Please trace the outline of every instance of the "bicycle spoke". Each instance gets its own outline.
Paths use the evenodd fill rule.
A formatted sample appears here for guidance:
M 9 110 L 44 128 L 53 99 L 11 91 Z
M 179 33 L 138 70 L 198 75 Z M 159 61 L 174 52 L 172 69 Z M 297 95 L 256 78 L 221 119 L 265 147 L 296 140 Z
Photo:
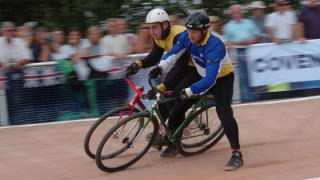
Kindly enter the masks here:
M 108 172 L 112 172 L 116 171 L 121 170 L 128 167 L 141 158 L 147 151 L 151 146 L 151 142 L 146 141 L 144 137 L 145 137 L 147 133 L 156 131 L 158 128 L 157 122 L 153 122 L 148 124 L 146 131 L 143 129 L 145 121 L 149 117 L 149 113 L 145 112 L 139 112 L 141 113 L 136 113 L 122 120 L 114 126 L 109 131 L 102 140 L 97 150 L 96 162 L 99 168 L 104 171 Z M 116 138 L 114 138 L 114 132 L 119 132 L 121 128 L 121 133 L 117 134 Z M 156 137 L 154 135 L 153 139 Z

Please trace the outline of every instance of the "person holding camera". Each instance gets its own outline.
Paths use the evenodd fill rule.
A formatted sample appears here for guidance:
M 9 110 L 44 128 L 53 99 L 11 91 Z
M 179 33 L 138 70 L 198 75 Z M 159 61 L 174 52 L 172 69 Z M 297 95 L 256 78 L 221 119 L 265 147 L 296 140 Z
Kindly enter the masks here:
M 52 40 L 52 39 L 46 28 L 42 27 L 37 27 L 35 30 L 34 38 L 34 42 L 31 47 L 33 54 L 34 58 L 34 62 L 46 62 L 51 61 L 51 50 L 50 43 Z

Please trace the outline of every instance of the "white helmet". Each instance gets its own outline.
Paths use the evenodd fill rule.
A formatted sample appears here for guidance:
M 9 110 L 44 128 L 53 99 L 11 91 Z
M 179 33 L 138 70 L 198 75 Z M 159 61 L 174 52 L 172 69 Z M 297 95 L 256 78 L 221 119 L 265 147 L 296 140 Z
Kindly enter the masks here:
M 146 18 L 146 23 L 161 23 L 166 21 L 170 21 L 169 18 L 168 14 L 162 9 L 157 9 L 159 8 L 155 9 L 154 9 L 149 12 Z

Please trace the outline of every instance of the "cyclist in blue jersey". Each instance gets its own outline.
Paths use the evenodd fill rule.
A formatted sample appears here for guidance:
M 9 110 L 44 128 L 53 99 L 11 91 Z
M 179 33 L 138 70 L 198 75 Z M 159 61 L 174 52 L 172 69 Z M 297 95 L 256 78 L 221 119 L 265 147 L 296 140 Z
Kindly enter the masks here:
M 179 126 L 184 119 L 185 113 L 191 106 L 195 102 L 191 100 L 186 101 L 188 97 L 207 93 L 209 94 L 213 94 L 216 102 L 216 110 L 230 144 L 232 151 L 232 156 L 228 163 L 224 167 L 225 170 L 235 170 L 244 165 L 240 148 L 238 126 L 233 114 L 233 111 L 231 106 L 233 91 L 234 75 L 232 65 L 225 46 L 223 42 L 217 37 L 211 34 L 208 28 L 210 27 L 210 22 L 207 14 L 203 11 L 196 11 L 190 14 L 186 20 L 186 24 L 187 30 L 182 33 L 174 46 L 162 59 L 159 65 L 150 72 L 149 76 L 152 78 L 157 78 L 164 72 L 172 67 L 181 54 L 188 52 L 192 58 L 197 70 L 193 75 L 186 78 L 177 85 L 180 89 L 173 93 L 178 97 L 178 101 L 173 106 L 169 114 L 169 130 L 175 130 Z M 169 145 L 165 151 L 170 154 L 176 154 L 176 150 L 174 145 Z

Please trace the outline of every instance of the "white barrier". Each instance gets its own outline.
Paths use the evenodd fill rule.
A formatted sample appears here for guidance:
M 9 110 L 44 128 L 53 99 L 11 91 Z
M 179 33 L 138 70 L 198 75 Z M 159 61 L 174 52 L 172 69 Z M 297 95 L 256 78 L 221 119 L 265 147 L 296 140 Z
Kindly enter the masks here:
M 43 98 L 42 95 L 40 99 L 46 103 L 48 99 L 51 100 L 53 96 L 58 99 L 60 94 L 53 95 L 46 91 L 40 91 L 43 88 L 56 85 L 64 85 L 65 76 L 55 69 L 57 62 L 53 61 L 51 62 L 31 63 L 24 66 L 18 76 L 11 76 L 5 77 L 4 71 L 0 69 L 0 126 L 7 126 L 11 124 L 37 123 L 37 120 L 43 121 L 47 120 L 56 121 L 44 116 L 46 115 L 54 118 L 57 114 L 51 115 L 49 112 L 56 113 L 55 106 L 48 105 L 48 109 L 42 109 L 42 112 L 48 112 L 44 115 L 36 110 L 39 110 L 36 106 L 38 101 L 33 102 L 33 101 L 37 95 L 36 93 L 44 94 L 49 93 L 48 97 Z M 109 75 L 108 79 L 123 79 L 125 68 L 134 61 L 139 60 L 146 56 L 148 54 L 134 54 L 122 60 L 113 60 L 112 67 L 109 71 Z M 145 94 L 150 89 L 146 79 L 151 68 L 147 69 L 143 69 L 136 75 L 130 77 L 132 80 L 138 82 L 137 85 L 145 87 Z M 237 54 L 234 54 L 233 62 L 235 71 L 235 81 L 233 103 L 240 103 L 239 79 L 236 58 Z M 7 89 L 7 98 L 6 95 L 5 81 L 17 83 L 11 79 L 18 80 L 22 85 L 22 87 L 10 86 L 12 89 Z M 21 98 L 21 96 L 11 97 L 14 94 L 12 90 L 18 89 L 20 93 L 31 96 Z M 14 102 L 12 101 L 6 102 L 9 96 L 14 100 L 18 100 L 20 104 L 13 106 Z M 130 87 L 128 100 L 132 99 L 135 93 Z M 147 107 L 153 103 L 153 101 L 143 100 Z M 61 103 L 57 104 L 57 107 L 62 104 L 67 101 L 60 101 Z M 9 107 L 12 114 L 8 114 L 8 109 Z M 19 118 L 11 117 L 13 115 L 17 116 Z M 40 88 L 38 92 L 34 90 Z M 22 108 L 18 107 L 21 105 L 22 103 Z M 33 114 L 29 116 L 28 114 Z M 23 99 L 28 98 L 30 99 Z
M 5 126 L 9 125 L 8 113 L 6 97 L 5 86 L 5 80 L 4 76 L 3 71 L 2 72 L 0 68 L 0 126 Z

